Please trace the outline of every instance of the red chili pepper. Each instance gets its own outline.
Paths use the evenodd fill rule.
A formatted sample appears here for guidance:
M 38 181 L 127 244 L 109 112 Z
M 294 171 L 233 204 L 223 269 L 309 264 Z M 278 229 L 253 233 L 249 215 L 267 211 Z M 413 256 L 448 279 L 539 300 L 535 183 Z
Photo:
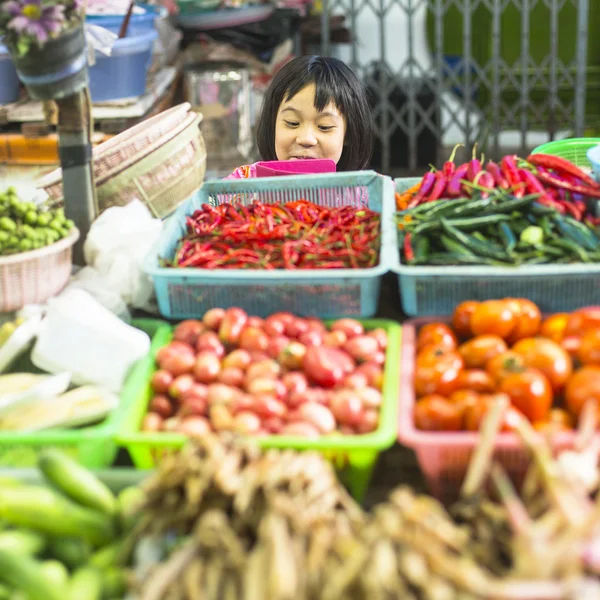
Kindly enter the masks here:
M 467 174 L 467 180 L 473 182 L 478 173 L 482 171 L 482 165 L 480 160 L 476 156 L 477 144 L 474 144 L 472 158 L 469 164 Z
M 508 183 L 512 192 L 515 197 L 522 197 L 525 192 L 525 185 L 521 178 L 516 162 L 516 156 L 506 156 L 502 158 L 500 165 L 502 172 Z
M 426 173 L 422 179 L 421 186 L 407 207 L 409 209 L 419 205 L 432 189 L 436 181 L 436 172 L 431 171 Z
M 425 202 L 429 202 L 440 199 L 443 195 L 447 185 L 447 180 L 442 172 L 438 171 L 436 174 L 436 179 L 435 183 L 431 192 L 424 200 Z
M 448 161 L 445 162 L 443 166 L 442 171 L 446 179 L 450 179 L 455 172 L 456 166 L 454 162 L 457 151 L 459 147 L 463 147 L 463 144 L 457 144 L 454 148 Z
M 580 194 L 587 197 L 600 198 L 600 188 L 594 189 L 567 181 L 561 178 L 557 175 L 544 170 L 538 170 L 538 178 L 546 184 L 560 189 L 564 189 L 570 192 Z
M 405 235 L 403 245 L 404 255 L 408 263 L 414 261 L 414 251 L 412 247 L 412 235 L 410 232 Z
M 600 217 L 596 217 L 588 216 L 587 218 L 586 216 L 585 222 L 592 226 L 596 226 L 600 225 Z
M 527 161 L 537 167 L 542 167 L 546 169 L 551 169 L 558 172 L 558 174 L 567 174 L 579 179 L 589 186 L 596 189 L 600 189 L 600 184 L 586 173 L 569 161 L 559 156 L 543 154 L 532 154 L 527 157 Z
M 453 198 L 461 196 L 462 186 L 462 182 L 467 176 L 467 172 L 469 167 L 469 163 L 465 163 L 456 168 L 450 180 L 448 182 L 446 188 L 446 192 L 449 198 Z
M 503 175 L 501 170 L 498 164 L 492 161 L 489 161 L 486 167 L 487 172 L 491 174 L 494 178 L 495 186 L 501 189 L 506 190 L 510 187 L 507 181 Z
M 571 215 L 575 220 L 581 221 L 583 216 L 581 211 L 576 207 L 574 203 L 568 200 L 564 200 L 562 203 L 566 210 L 566 213 Z
M 481 188 L 480 193 L 483 198 L 489 197 L 490 193 L 495 187 L 495 181 L 492 175 L 486 171 L 480 171 L 475 178 L 474 183 Z

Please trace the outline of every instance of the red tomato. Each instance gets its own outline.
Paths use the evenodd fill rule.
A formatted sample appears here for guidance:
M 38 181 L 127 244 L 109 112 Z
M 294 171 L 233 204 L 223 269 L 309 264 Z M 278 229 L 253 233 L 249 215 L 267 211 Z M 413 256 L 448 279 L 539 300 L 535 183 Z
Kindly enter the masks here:
M 577 355 L 580 362 L 584 365 L 593 365 L 600 366 L 600 328 L 598 329 L 591 329 L 585 332 L 581 337 L 579 348 L 577 350 Z
M 335 418 L 341 424 L 355 426 L 359 424 L 363 416 L 363 403 L 361 398 L 353 390 L 342 390 L 334 394 L 331 403 L 331 410 Z
M 354 319 L 347 318 L 343 318 L 334 322 L 331 326 L 331 332 L 340 331 L 344 333 L 348 339 L 358 335 L 362 335 L 364 332 L 364 328 L 362 324 L 358 321 Z
M 471 317 L 475 310 L 478 306 L 480 302 L 472 301 L 464 301 L 455 308 L 452 319 L 452 326 L 460 338 L 469 338 L 472 334 L 470 323 Z
M 503 398 L 508 401 L 510 400 L 506 394 L 494 394 L 492 395 L 480 395 L 477 401 L 466 406 L 464 414 L 464 428 L 468 431 L 479 431 L 483 421 L 494 404 L 499 398 Z M 510 431 L 514 429 L 515 420 L 523 417 L 514 406 L 509 406 L 504 416 L 501 426 L 501 431 Z
M 210 351 L 214 352 L 219 358 L 223 357 L 225 353 L 225 349 L 217 334 L 211 331 L 209 331 L 201 334 L 198 338 L 196 344 L 196 352 Z
M 285 328 L 286 323 L 278 317 L 272 315 L 265 320 L 264 326 L 264 330 L 266 334 L 270 337 L 280 336 L 284 334 Z
M 232 368 L 237 368 L 243 371 L 250 365 L 252 361 L 250 354 L 247 350 L 240 349 L 236 349 L 229 353 L 222 361 L 222 365 L 223 369 Z
M 415 425 L 419 429 L 427 431 L 458 431 L 461 429 L 462 417 L 460 410 L 457 406 L 442 396 L 435 394 L 422 397 L 415 405 L 414 412 Z
M 278 357 L 278 362 L 285 368 L 294 370 L 302 368 L 304 359 L 307 349 L 301 342 L 292 341 L 281 351 Z
M 600 329 L 600 307 L 595 306 L 580 309 L 570 314 L 567 320 L 564 332 L 564 337 L 573 336 L 578 336 L 591 329 Z
M 495 383 L 499 384 L 502 379 L 511 373 L 517 372 L 521 372 L 525 367 L 523 356 L 512 351 L 510 350 L 497 355 L 488 361 L 486 365 L 486 370 L 490 375 Z
M 543 338 L 526 338 L 516 343 L 512 349 L 513 352 L 522 356 L 524 364 L 528 367 L 532 367 L 539 370 L 547 377 L 551 384 L 554 392 L 558 392 L 563 388 L 572 372 L 572 360 L 568 353 L 558 344 L 551 340 Z
M 326 333 L 323 338 L 323 344 L 330 347 L 341 347 L 348 341 L 348 336 L 342 331 L 337 330 Z
M 371 356 L 379 352 L 379 344 L 375 338 L 367 335 L 359 335 L 350 339 L 343 347 L 344 350 L 359 362 L 365 362 L 369 360 Z
M 227 309 L 219 328 L 219 338 L 224 344 L 233 345 L 238 343 L 242 332 L 247 322 L 248 316 L 242 309 L 236 307 Z
M 565 402 L 567 407 L 577 418 L 588 400 L 595 400 L 600 408 L 600 367 L 596 366 L 584 366 L 573 374 L 567 383 L 565 390 Z
M 299 341 L 306 346 L 318 346 L 322 345 L 324 340 L 325 332 L 314 329 L 310 329 L 299 336 Z
M 479 335 L 465 342 L 459 346 L 458 352 L 463 359 L 466 367 L 470 369 L 483 369 L 489 361 L 496 356 L 507 351 L 507 346 L 504 340 L 500 336 L 489 334 Z
M 451 350 L 457 349 L 457 340 L 455 335 L 448 325 L 441 323 L 429 323 L 420 328 L 417 338 L 417 352 L 428 346 L 435 346 L 444 347 Z
M 151 386 L 154 392 L 158 394 L 164 394 L 168 392 L 168 389 L 172 382 L 174 378 L 171 372 L 165 370 L 159 369 L 153 375 L 151 379 Z
M 456 389 L 472 390 L 479 393 L 491 393 L 495 391 L 495 384 L 491 376 L 487 371 L 480 369 L 464 369 L 459 374 L 456 383 Z
M 186 344 L 175 341 L 157 351 L 156 361 L 161 370 L 165 370 L 172 374 L 174 377 L 191 372 L 193 368 L 195 360 L 194 352 L 192 348 Z
M 273 336 L 270 340 L 269 345 L 267 352 L 273 359 L 277 359 L 280 355 L 283 350 L 289 345 L 291 340 L 286 336 L 282 335 Z
M 506 376 L 500 383 L 499 390 L 509 396 L 512 404 L 532 422 L 546 420 L 552 405 L 553 397 L 551 384 L 547 377 L 538 369 L 528 368 L 521 372 L 513 373 Z
M 473 335 L 477 336 L 484 335 L 493 335 L 504 339 L 508 338 L 515 328 L 517 324 L 517 318 L 511 309 L 510 303 L 504 300 L 489 300 L 479 304 L 475 309 L 470 320 L 470 327 Z
M 296 318 L 285 325 L 285 329 L 284 334 L 293 339 L 297 339 L 301 335 L 307 332 L 309 328 L 308 324 L 304 319 Z
M 569 317 L 569 313 L 558 313 L 548 317 L 542 322 L 539 334 L 542 337 L 548 338 L 558 343 L 562 342 Z
M 349 355 L 339 349 L 322 346 L 317 347 L 311 347 L 307 349 L 303 362 L 303 368 L 308 378 L 324 388 L 333 387 L 342 381 L 344 377 L 354 369 L 354 365 L 352 360 Z
M 239 348 L 251 351 L 259 351 L 263 352 L 266 351 L 269 345 L 269 337 L 262 329 L 254 327 L 247 326 L 243 330 L 240 336 L 239 343 Z
M 437 349 L 437 351 L 420 353 L 417 357 L 416 361 L 415 376 L 415 390 L 418 397 L 434 394 L 439 394 L 446 396 L 454 390 L 459 373 L 464 365 L 463 360 L 459 354 L 453 351 L 445 352 Z
M 221 369 L 221 364 L 219 359 L 213 352 L 207 351 L 198 353 L 194 367 L 194 375 L 197 381 L 201 383 L 210 383 L 216 380 L 220 373 Z
M 540 329 L 542 319 L 541 312 L 537 305 L 530 300 L 521 298 L 515 299 L 510 298 L 506 300 L 517 319 L 516 325 L 507 339 L 511 344 L 519 340 L 537 335 Z
M 163 419 L 167 419 L 173 415 L 173 406 L 169 398 L 165 395 L 161 394 L 153 397 L 149 405 L 149 411 L 159 414 Z
M 174 331 L 173 338 L 174 340 L 181 341 L 193 347 L 195 347 L 198 336 L 205 331 L 206 327 L 202 322 L 194 319 L 190 319 L 183 321 L 177 325 Z
M 205 326 L 209 329 L 213 331 L 218 331 L 226 311 L 222 308 L 214 308 L 206 312 L 202 320 Z

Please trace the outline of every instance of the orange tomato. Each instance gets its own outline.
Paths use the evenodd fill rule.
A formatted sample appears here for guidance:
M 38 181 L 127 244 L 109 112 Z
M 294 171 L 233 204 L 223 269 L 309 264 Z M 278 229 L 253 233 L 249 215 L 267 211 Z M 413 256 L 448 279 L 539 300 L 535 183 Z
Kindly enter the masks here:
M 429 431 L 459 431 L 462 423 L 462 415 L 458 407 L 442 396 L 434 394 L 422 398 L 415 404 L 414 414 L 415 424 L 418 429 Z
M 480 335 L 465 342 L 459 346 L 458 351 L 462 357 L 467 368 L 472 369 L 479 369 L 484 368 L 489 361 L 496 356 L 507 351 L 507 346 L 504 340 L 500 337 L 496 335 Z
M 557 313 L 546 318 L 542 323 L 539 334 L 542 337 L 548 338 L 559 343 L 563 340 L 565 330 L 569 316 L 569 313 Z
M 600 366 L 600 329 L 590 329 L 584 333 L 580 340 L 580 344 L 577 350 L 577 356 L 580 362 L 584 365 L 595 365 Z
M 418 397 L 434 394 L 439 394 L 446 396 L 455 389 L 456 380 L 460 372 L 464 366 L 463 358 L 456 352 L 437 349 L 429 352 L 422 352 L 417 356 L 415 368 L 415 390 Z
M 464 413 L 463 420 L 463 426 L 468 431 L 479 431 L 481 427 L 482 422 L 493 405 L 493 404 L 500 396 L 510 400 L 505 394 L 494 394 L 492 395 L 480 395 L 478 401 L 467 406 Z M 515 419 L 522 416 L 513 406 L 509 406 L 504 417 L 501 427 L 501 431 L 513 431 Z
M 536 430 L 542 433 L 549 434 L 555 433 L 561 431 L 568 431 L 574 429 L 575 423 L 573 416 L 563 409 L 553 408 L 550 412 L 547 420 L 535 422 L 533 425 Z
M 524 361 L 522 356 L 510 350 L 497 355 L 486 363 L 486 370 L 490 375 L 495 383 L 499 384 L 502 379 L 511 373 L 523 370 L 525 366 Z
M 452 350 L 457 347 L 457 340 L 455 335 L 448 325 L 441 323 L 430 323 L 423 326 L 419 331 L 417 338 L 417 352 L 428 346 L 437 346 L 446 347 Z
M 517 317 L 511 308 L 511 303 L 505 300 L 489 300 L 479 304 L 471 315 L 470 324 L 471 331 L 475 336 L 487 334 L 494 335 L 499 337 L 505 339 L 510 335 L 517 325 Z
M 490 393 L 495 391 L 495 385 L 493 380 L 489 373 L 482 369 L 465 369 L 460 372 L 456 382 L 456 389 L 472 390 L 479 393 Z
M 600 367 L 594 366 L 584 366 L 573 374 L 567 383 L 564 395 L 565 399 L 565 403 L 569 411 L 578 417 L 581 411 L 588 400 L 595 400 L 600 407 Z
M 448 400 L 458 408 L 462 418 L 462 428 L 465 428 L 465 417 L 468 409 L 478 403 L 480 399 L 480 394 L 472 390 L 465 389 L 461 389 L 454 392 L 449 396 Z
M 516 325 L 507 339 L 511 344 L 521 339 L 532 337 L 538 334 L 542 320 L 541 312 L 537 305 L 528 299 L 518 298 L 520 299 L 508 299 L 506 300 L 517 319 Z
M 512 348 L 513 352 L 521 355 L 526 366 L 535 368 L 542 372 L 549 380 L 555 393 L 560 391 L 564 386 L 571 375 L 573 367 L 572 360 L 568 353 L 557 343 L 549 339 L 539 337 L 524 339 L 516 343 Z
M 473 301 L 464 301 L 455 308 L 452 319 L 452 327 L 461 338 L 469 338 L 472 334 L 470 324 L 470 320 L 472 315 L 479 304 L 479 302 Z
M 578 336 L 591 329 L 596 329 L 600 328 L 600 307 L 594 306 L 596 307 L 588 307 L 576 310 L 569 315 L 564 332 L 564 337 L 573 336 Z
M 500 391 L 506 394 L 510 397 L 512 404 L 532 422 L 541 421 L 546 420 L 552 405 L 553 397 L 551 385 L 547 377 L 539 370 L 532 368 L 527 368 L 521 372 L 509 373 L 500 383 Z

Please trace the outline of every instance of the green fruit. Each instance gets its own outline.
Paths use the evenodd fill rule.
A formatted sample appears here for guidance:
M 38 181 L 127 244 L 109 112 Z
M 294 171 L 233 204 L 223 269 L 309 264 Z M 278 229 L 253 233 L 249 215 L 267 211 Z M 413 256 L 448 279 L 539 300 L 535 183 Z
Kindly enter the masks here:
M 25 238 L 26 239 L 22 239 L 19 243 L 19 249 L 22 251 L 28 251 L 33 249 L 34 243 L 32 240 Z
M 8 232 L 0 230 L 0 243 L 4 243 L 8 241 L 10 239 L 10 235 Z
M 15 221 L 7 217 L 4 217 L 0 218 L 0 229 L 4 230 L 5 231 L 12 232 L 16 231 L 17 227 Z
M 38 226 L 43 227 L 47 227 L 50 223 L 52 220 L 52 215 L 48 212 L 44 212 L 46 213 L 42 213 L 37 216 L 37 222 Z
M 26 213 L 25 218 L 25 222 L 30 225 L 37 225 L 38 221 L 38 216 L 36 211 L 31 211 L 31 210 Z

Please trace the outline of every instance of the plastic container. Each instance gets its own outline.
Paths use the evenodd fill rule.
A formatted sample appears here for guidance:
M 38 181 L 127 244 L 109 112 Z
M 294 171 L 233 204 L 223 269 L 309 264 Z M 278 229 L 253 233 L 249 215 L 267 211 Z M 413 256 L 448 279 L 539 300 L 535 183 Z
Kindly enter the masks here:
M 588 160 L 592 167 L 593 172 L 596 180 L 600 181 L 600 139 L 597 144 L 590 148 L 587 152 L 587 156 Z
M 79 238 L 79 233 L 78 229 L 73 229 L 67 237 L 43 248 L 4 257 L 0 257 L 0 313 L 10 312 L 19 310 L 28 304 L 41 304 L 61 291 L 67 283 L 71 275 L 72 267 L 72 247 Z
M 113 463 L 117 453 L 116 433 L 122 424 L 125 415 L 130 408 L 127 404 L 134 399 L 138 390 L 147 383 L 154 369 L 154 362 L 150 353 L 135 364 L 128 376 L 124 387 L 120 395 L 121 400 L 120 405 L 106 420 L 97 425 L 75 429 L 52 429 L 33 433 L 11 432 L 0 432 L 0 467 L 23 468 L 36 465 L 38 451 L 46 447 L 59 447 L 77 459 L 88 468 L 96 469 L 108 467 Z M 131 324 L 154 338 L 152 347 L 153 351 L 162 345 L 158 333 L 165 323 L 157 320 L 134 320 Z
M 90 88 L 91 97 L 94 103 L 141 97 L 146 92 L 147 74 L 152 62 L 153 45 L 158 36 L 156 30 L 150 30 L 116 40 L 113 47 L 111 56 L 106 56 L 96 52 L 96 63 L 89 68 Z
M 544 313 L 569 311 L 586 306 L 598 304 L 600 299 L 600 264 L 576 264 L 509 267 L 475 266 L 409 266 L 401 264 L 398 248 L 397 228 L 393 228 L 394 241 L 388 261 L 392 269 L 398 276 L 402 307 L 405 314 L 412 316 L 450 314 L 455 306 L 465 300 L 484 300 L 505 297 L 523 297 L 534 301 Z M 400 192 L 408 189 L 418 182 L 418 178 L 396 179 L 396 189 Z
M 19 100 L 20 94 L 20 82 L 12 60 L 7 48 L 0 44 L 0 105 L 9 104 Z
M 429 432 L 418 430 L 414 423 L 414 406 L 416 401 L 414 383 L 416 336 L 419 328 L 423 325 L 434 321 L 450 323 L 449 317 L 438 317 L 412 319 L 403 323 L 402 332 L 402 344 L 401 359 L 402 371 L 398 419 L 398 439 L 400 443 L 414 450 L 421 468 L 432 494 L 444 502 L 452 502 L 457 498 L 472 455 L 479 439 L 479 434 L 474 432 Z M 503 465 L 513 479 L 518 480 L 523 476 L 530 463 L 529 453 L 516 434 L 502 433 L 497 436 L 494 458 Z M 552 437 L 552 449 L 557 452 L 574 447 L 575 432 L 561 432 Z
M 383 401 L 378 429 L 371 434 L 351 436 L 324 436 L 315 440 L 286 436 L 272 436 L 255 439 L 262 448 L 290 448 L 300 450 L 318 450 L 335 464 L 356 499 L 361 500 L 368 487 L 374 465 L 380 452 L 394 444 L 396 432 L 399 380 L 399 362 L 401 338 L 401 327 L 390 320 L 362 320 L 365 329 L 384 328 L 388 334 L 383 389 Z M 128 387 L 134 398 L 127 398 L 128 411 L 123 420 L 122 427 L 117 437 L 120 445 L 126 448 L 137 468 L 148 469 L 155 467 L 158 458 L 167 451 L 182 448 L 187 438 L 179 434 L 169 433 L 146 433 L 138 431 L 153 394 L 149 384 L 149 378 L 139 388 Z M 172 337 L 172 329 L 161 329 L 154 341 L 152 349 L 153 357 L 159 348 L 169 343 Z
M 600 138 L 571 138 L 569 139 L 559 140 L 546 143 L 535 148 L 531 154 L 547 154 L 559 156 L 571 162 L 580 167 L 584 167 L 591 168 L 592 166 L 587 154 L 588 150 L 600 144 Z
M 131 16 L 128 28 L 128 36 L 143 34 L 154 30 L 157 19 L 167 15 L 167 10 L 163 7 L 159 7 L 146 4 L 136 4 L 136 8 Z M 118 34 L 122 25 L 125 15 L 123 14 L 89 14 L 85 17 L 87 23 L 101 27 L 114 33 Z
M 75 288 L 50 301 L 42 327 L 32 353 L 32 362 L 36 367 L 50 373 L 71 372 L 72 382 L 79 385 L 92 384 L 104 387 L 113 392 L 120 392 L 130 366 L 149 352 L 150 340 L 147 334 L 127 325 L 85 291 Z
M 161 314 L 171 319 L 197 318 L 211 308 L 239 306 L 251 314 L 265 316 L 283 309 L 299 315 L 331 318 L 339 316 L 370 317 L 376 313 L 382 275 L 390 269 L 387 260 L 393 240 L 392 207 L 394 199 L 392 180 L 370 171 L 320 175 L 296 176 L 206 182 L 199 191 L 176 211 L 166 224 L 158 244 L 146 257 L 143 267 L 153 280 Z M 185 218 L 204 203 L 220 204 L 231 200 L 233 195 L 241 204 L 248 204 L 257 199 L 265 203 L 287 202 L 303 198 L 323 206 L 365 206 L 382 214 L 381 257 L 378 265 L 372 268 L 358 269 L 273 271 L 244 269 L 218 270 L 164 268 L 159 266 L 159 259 L 173 257 L 177 244 L 186 231 Z

